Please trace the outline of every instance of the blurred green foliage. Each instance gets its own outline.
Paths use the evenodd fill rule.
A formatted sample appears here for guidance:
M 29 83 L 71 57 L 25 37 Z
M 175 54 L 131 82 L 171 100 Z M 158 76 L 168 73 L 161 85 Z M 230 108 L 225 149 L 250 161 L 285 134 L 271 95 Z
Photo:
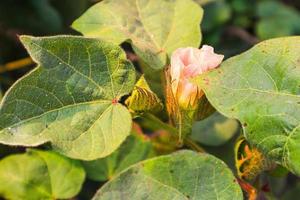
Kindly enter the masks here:
M 202 30 L 204 35 L 204 39 L 203 43 L 207 43 L 216 47 L 220 51 L 224 53 L 228 56 L 231 56 L 239 53 L 249 48 L 261 40 L 284 36 L 295 35 L 300 34 L 300 12 L 299 8 L 300 1 L 276 0 L 213 0 L 208 3 L 205 1 L 204 6 L 205 13 L 202 25 Z
M 17 36 L 22 34 L 39 35 L 46 35 L 63 34 L 74 33 L 70 27 L 71 22 L 81 15 L 92 3 L 88 0 L 32 0 L 6 0 L 0 2 L 0 64 L 19 58 L 26 56 L 24 49 L 21 46 Z
M 216 112 L 215 113 L 204 119 L 200 121 L 196 121 L 193 126 L 192 131 L 191 137 L 193 140 L 205 145 L 212 146 L 220 146 L 224 144 L 228 141 L 236 134 L 239 127 L 237 121 L 233 119 L 229 119 L 223 116 L 220 113 Z
M 299 197 L 300 193 L 300 183 L 297 183 L 297 184 L 287 190 L 287 191 L 283 196 L 282 200 L 288 200 L 297 199 Z
M 259 20 L 256 26 L 256 32 L 259 38 L 264 39 L 289 35 L 298 34 L 300 33 L 300 14 L 297 10 L 292 7 L 287 6 L 279 2 L 273 1 L 268 1 L 264 2 L 259 2 L 257 9 L 257 16 Z
M 298 1 L 290 0 L 193 0 L 203 7 L 205 11 L 203 21 L 201 25 L 204 37 L 202 43 L 213 45 L 219 52 L 223 53 L 227 56 L 231 56 L 239 53 L 247 49 L 260 40 L 283 36 L 300 34 L 300 6 Z M 25 52 L 18 40 L 17 35 L 23 34 L 38 35 L 71 34 L 78 34 L 70 28 L 70 24 L 84 12 L 88 8 L 100 0 L 21 0 L 6 0 L 0 2 L 0 64 L 27 56 Z M 1 77 L 5 87 L 13 82 L 8 79 Z M 22 74 L 27 71 L 21 71 Z

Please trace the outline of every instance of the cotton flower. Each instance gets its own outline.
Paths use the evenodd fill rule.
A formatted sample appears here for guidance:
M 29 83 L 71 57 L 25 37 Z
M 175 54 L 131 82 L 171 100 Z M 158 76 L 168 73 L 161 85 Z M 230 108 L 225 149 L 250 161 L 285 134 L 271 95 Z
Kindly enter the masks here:
M 194 107 L 198 100 L 204 93 L 194 84 L 190 82 L 190 78 L 196 77 L 198 75 L 213 69 L 219 66 L 225 56 L 214 53 L 213 47 L 206 45 L 202 45 L 204 46 L 200 49 L 190 47 L 188 48 L 179 48 L 172 54 L 171 59 L 170 75 L 171 77 L 171 88 L 173 95 L 177 100 L 180 107 L 187 108 L 190 106 Z

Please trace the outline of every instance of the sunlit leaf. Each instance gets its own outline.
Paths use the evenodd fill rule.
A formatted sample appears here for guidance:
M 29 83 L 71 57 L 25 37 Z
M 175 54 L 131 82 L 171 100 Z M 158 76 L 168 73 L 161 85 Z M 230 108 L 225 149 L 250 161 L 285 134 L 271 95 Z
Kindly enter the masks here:
M 0 161 L 0 196 L 12 200 L 30 200 L 47 199 L 51 200 L 54 199 L 67 199 L 76 195 L 80 190 L 85 177 L 84 170 L 79 161 L 75 161 L 53 152 L 34 150 L 30 150 L 23 154 L 12 155 L 5 158 Z
M 128 110 L 118 102 L 121 96 L 130 92 L 133 88 L 135 80 L 135 73 L 132 64 L 127 60 L 124 52 L 117 46 L 96 39 L 68 36 L 46 37 L 39 38 L 24 36 L 20 38 L 33 59 L 40 65 L 14 84 L 3 99 L 0 110 L 0 142 L 5 144 L 14 145 L 35 146 L 49 141 L 55 150 L 74 158 L 89 160 L 106 156 L 115 151 L 130 133 L 131 125 L 131 117 Z
M 149 199 L 178 200 L 199 199 L 213 200 L 217 199 L 228 200 L 236 199 L 235 200 L 244 199 L 241 190 L 232 173 L 222 161 L 208 154 L 201 154 L 190 151 L 181 151 L 176 153 L 147 160 L 132 166 L 107 183 L 99 190 L 93 200 L 108 200 L 115 199 L 132 200 Z
M 300 175 L 300 83 L 300 37 L 285 37 L 266 41 L 259 44 L 245 53 L 229 59 L 222 64 L 220 68 L 209 73 L 204 74 L 197 78 L 197 82 L 204 91 L 208 99 L 217 110 L 228 117 L 238 119 L 243 126 L 245 137 L 252 144 L 260 149 L 266 156 L 279 163 L 293 172 Z
M 91 161 L 87 161 L 83 162 L 88 177 L 93 180 L 98 181 L 107 181 L 105 180 L 110 179 L 115 175 L 131 165 L 143 160 L 149 158 L 154 155 L 153 147 L 150 141 L 142 139 L 140 136 L 134 135 L 130 135 L 122 145 L 115 152 L 108 156 L 104 158 Z
M 164 67 L 167 61 L 167 56 L 171 54 L 176 48 L 190 46 L 199 47 L 201 39 L 200 27 L 203 11 L 196 3 L 191 0 L 128 0 L 124 1 L 116 0 L 106 0 L 97 4 L 92 7 L 73 23 L 72 27 L 87 36 L 97 37 L 119 44 L 126 41 L 130 41 L 135 51 L 138 55 L 143 60 L 151 67 L 156 69 L 160 69 Z

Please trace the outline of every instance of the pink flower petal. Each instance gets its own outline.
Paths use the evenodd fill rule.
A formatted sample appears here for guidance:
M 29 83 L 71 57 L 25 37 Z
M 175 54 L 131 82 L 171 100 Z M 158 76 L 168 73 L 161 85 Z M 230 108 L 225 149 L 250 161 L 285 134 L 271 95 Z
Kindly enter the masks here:
M 184 65 L 181 58 L 182 52 L 184 49 L 182 48 L 178 48 L 173 54 L 171 58 L 171 66 L 170 70 L 171 80 L 172 89 L 173 93 L 176 93 L 178 85 L 182 71 L 184 67 Z
M 202 45 L 204 46 L 200 49 L 201 53 L 201 57 L 199 57 L 199 58 L 201 65 L 202 71 L 205 72 L 209 70 L 213 69 L 220 65 L 224 57 L 223 55 L 215 54 L 214 51 L 213 47 L 206 45 Z
M 183 81 L 182 81 L 179 88 L 179 96 L 177 97 L 180 104 L 188 104 L 196 99 L 197 91 L 198 90 L 197 86 L 191 83 L 187 80 Z
M 171 67 L 170 71 L 172 91 L 177 98 L 179 102 L 194 102 L 199 89 L 198 90 L 197 86 L 189 82 L 189 79 L 210 70 L 215 68 L 220 65 L 224 57 L 225 56 L 214 53 L 213 47 L 207 45 L 203 45 L 201 49 L 191 47 L 187 48 L 180 48 L 176 50 L 173 54 L 171 58 Z

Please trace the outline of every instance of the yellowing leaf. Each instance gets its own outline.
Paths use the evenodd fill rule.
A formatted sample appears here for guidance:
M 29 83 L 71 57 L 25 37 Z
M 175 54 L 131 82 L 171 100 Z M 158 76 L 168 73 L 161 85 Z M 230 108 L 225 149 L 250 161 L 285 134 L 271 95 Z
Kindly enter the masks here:
M 134 89 L 132 92 L 131 96 L 125 102 L 129 109 L 130 109 L 136 112 L 152 111 L 156 111 L 161 110 L 163 106 L 160 100 L 157 96 L 150 88 L 144 77 L 142 75 L 136 84 Z

